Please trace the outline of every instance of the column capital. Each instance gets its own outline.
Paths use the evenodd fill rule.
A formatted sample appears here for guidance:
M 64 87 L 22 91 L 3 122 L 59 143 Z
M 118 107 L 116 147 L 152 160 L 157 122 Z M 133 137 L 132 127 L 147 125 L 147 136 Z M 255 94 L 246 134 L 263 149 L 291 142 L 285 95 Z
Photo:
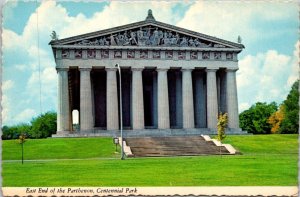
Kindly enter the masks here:
M 157 67 L 156 70 L 159 71 L 167 71 L 171 68 L 169 67 Z
M 194 67 L 183 67 L 182 66 L 181 71 L 191 71 L 195 69 Z
M 226 68 L 225 72 L 236 72 L 238 69 L 239 68 Z
M 82 71 L 91 71 L 93 69 L 90 67 L 79 67 L 79 70 Z
M 145 68 L 143 67 L 131 67 L 131 70 L 134 71 L 141 71 Z
M 215 68 L 206 68 L 205 71 L 208 72 L 215 72 L 219 69 Z
M 117 71 L 118 68 L 116 67 L 105 67 L 105 70 L 108 71 Z
M 64 71 L 68 71 L 70 69 L 68 68 L 64 68 L 56 67 L 57 72 Z

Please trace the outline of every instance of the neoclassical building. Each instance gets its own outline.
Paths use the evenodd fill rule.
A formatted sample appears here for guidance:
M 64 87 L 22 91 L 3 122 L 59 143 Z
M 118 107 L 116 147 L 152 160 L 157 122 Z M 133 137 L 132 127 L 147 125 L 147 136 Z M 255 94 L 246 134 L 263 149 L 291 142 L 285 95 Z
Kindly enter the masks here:
M 50 43 L 54 54 L 58 76 L 58 96 L 57 135 L 77 133 L 106 133 L 118 131 L 120 127 L 119 112 L 122 111 L 124 129 L 128 132 L 143 133 L 174 131 L 178 134 L 192 131 L 198 133 L 204 132 L 209 133 L 215 132 L 217 123 L 217 115 L 221 112 L 227 112 L 229 118 L 228 133 L 241 133 L 239 126 L 238 105 L 236 78 L 236 72 L 238 68 L 238 55 L 244 47 L 242 44 L 231 42 L 164 23 L 156 21 L 149 9 L 147 18 L 142 21 L 99 31 L 62 39 L 53 39 Z M 79 110 L 79 131 L 72 128 L 72 110 Z M 121 67 L 121 88 L 119 81 L 119 76 L 117 64 Z M 119 99 L 122 98 L 122 109 L 120 109 Z M 119 94 L 120 87 L 123 93 Z

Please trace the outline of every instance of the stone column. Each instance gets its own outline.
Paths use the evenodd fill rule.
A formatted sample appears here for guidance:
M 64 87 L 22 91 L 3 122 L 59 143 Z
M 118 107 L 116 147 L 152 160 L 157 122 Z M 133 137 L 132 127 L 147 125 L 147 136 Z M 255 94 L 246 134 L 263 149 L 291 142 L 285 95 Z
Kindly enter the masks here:
M 217 89 L 216 74 L 217 69 L 206 69 L 207 75 L 207 127 L 210 129 L 216 130 L 217 125 L 218 107 Z
M 143 68 L 132 68 L 132 128 L 135 129 L 144 129 L 144 110 L 143 93 L 143 89 L 142 72 Z
M 190 128 L 194 128 L 194 111 L 193 94 L 193 90 L 192 77 L 191 73 L 192 69 L 182 69 L 182 93 L 183 119 L 183 128 L 185 129 Z
M 116 74 L 117 68 L 113 67 L 107 67 L 106 70 L 107 76 L 106 101 L 106 105 L 107 125 L 107 130 L 118 130 L 119 128 L 119 120 L 118 101 L 117 83 L 117 79 Z
M 57 134 L 64 133 L 64 131 L 70 131 L 70 119 L 71 121 L 70 114 L 69 94 L 68 74 L 68 69 L 66 68 L 57 68 L 58 76 L 58 102 L 57 121 Z
M 179 70 L 175 72 L 176 78 L 176 127 L 179 128 L 183 128 L 183 123 L 182 105 L 182 78 L 181 71 Z
M 201 128 L 205 128 L 206 126 L 206 92 L 204 82 L 203 72 L 196 72 L 194 76 L 195 78 L 195 84 L 194 82 L 195 88 L 194 86 L 195 92 L 194 98 L 195 118 L 195 126 Z
M 158 99 L 157 88 L 158 88 L 157 83 L 157 72 L 153 71 L 153 99 L 152 97 L 153 101 L 153 124 L 155 128 L 158 128 L 158 106 L 157 108 L 158 103 Z
M 157 68 L 158 75 L 157 80 L 158 106 L 158 129 L 169 129 L 170 127 L 169 108 L 168 86 L 168 82 L 167 73 L 168 68 Z
M 226 96 L 227 105 L 228 121 L 228 127 L 230 128 L 239 129 L 239 123 L 238 104 L 237 90 L 236 81 L 236 69 L 228 69 L 226 70 L 227 74 L 226 76 L 227 80 L 226 87 L 227 87 Z
M 80 130 L 83 131 L 92 130 L 93 128 L 92 104 L 91 84 L 91 80 L 90 76 L 91 68 L 80 68 Z

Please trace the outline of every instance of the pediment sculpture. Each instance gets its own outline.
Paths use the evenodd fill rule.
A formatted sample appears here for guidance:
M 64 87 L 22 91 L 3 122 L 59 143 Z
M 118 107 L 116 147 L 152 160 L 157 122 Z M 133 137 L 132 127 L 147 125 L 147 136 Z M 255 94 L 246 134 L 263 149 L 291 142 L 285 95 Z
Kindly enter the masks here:
M 90 39 L 86 39 L 72 43 L 73 45 L 96 46 L 150 46 L 179 47 L 192 47 L 207 48 L 211 47 L 218 48 L 225 48 L 226 46 L 216 43 L 211 42 L 206 40 L 199 39 L 199 38 L 186 35 L 173 31 L 149 25 L 150 26 L 145 26 L 129 30 L 122 31 L 117 33 L 114 33 L 107 35 L 100 36 L 96 38 Z

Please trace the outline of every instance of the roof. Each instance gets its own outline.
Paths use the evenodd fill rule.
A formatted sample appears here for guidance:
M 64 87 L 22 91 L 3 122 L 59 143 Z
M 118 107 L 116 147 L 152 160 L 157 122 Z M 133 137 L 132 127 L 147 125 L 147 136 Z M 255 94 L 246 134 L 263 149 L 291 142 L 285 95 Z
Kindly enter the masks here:
M 164 32 L 172 32 L 174 38 L 175 34 L 179 34 L 178 38 L 182 40 L 184 36 L 188 39 L 192 39 L 196 40 L 197 39 L 205 45 L 211 43 L 215 46 L 220 48 L 224 47 L 229 48 L 233 48 L 243 50 L 241 49 L 245 48 L 243 44 L 233 42 L 225 40 L 215 37 L 193 31 L 172 25 L 155 20 L 151 10 L 149 10 L 146 19 L 142 21 L 137 22 L 124 25 L 102 30 L 84 34 L 79 35 L 61 39 L 52 40 L 49 44 L 53 46 L 62 45 L 75 45 L 86 40 L 93 41 L 91 40 L 96 40 L 101 38 L 110 39 L 112 35 L 114 36 L 121 33 L 123 34 L 128 31 L 137 33 L 138 30 L 143 28 L 148 30 L 150 32 L 150 28 L 153 29 L 158 29 Z M 111 42 L 109 45 L 113 45 Z M 137 46 L 139 44 L 136 42 Z M 153 32 L 151 33 L 153 36 Z

